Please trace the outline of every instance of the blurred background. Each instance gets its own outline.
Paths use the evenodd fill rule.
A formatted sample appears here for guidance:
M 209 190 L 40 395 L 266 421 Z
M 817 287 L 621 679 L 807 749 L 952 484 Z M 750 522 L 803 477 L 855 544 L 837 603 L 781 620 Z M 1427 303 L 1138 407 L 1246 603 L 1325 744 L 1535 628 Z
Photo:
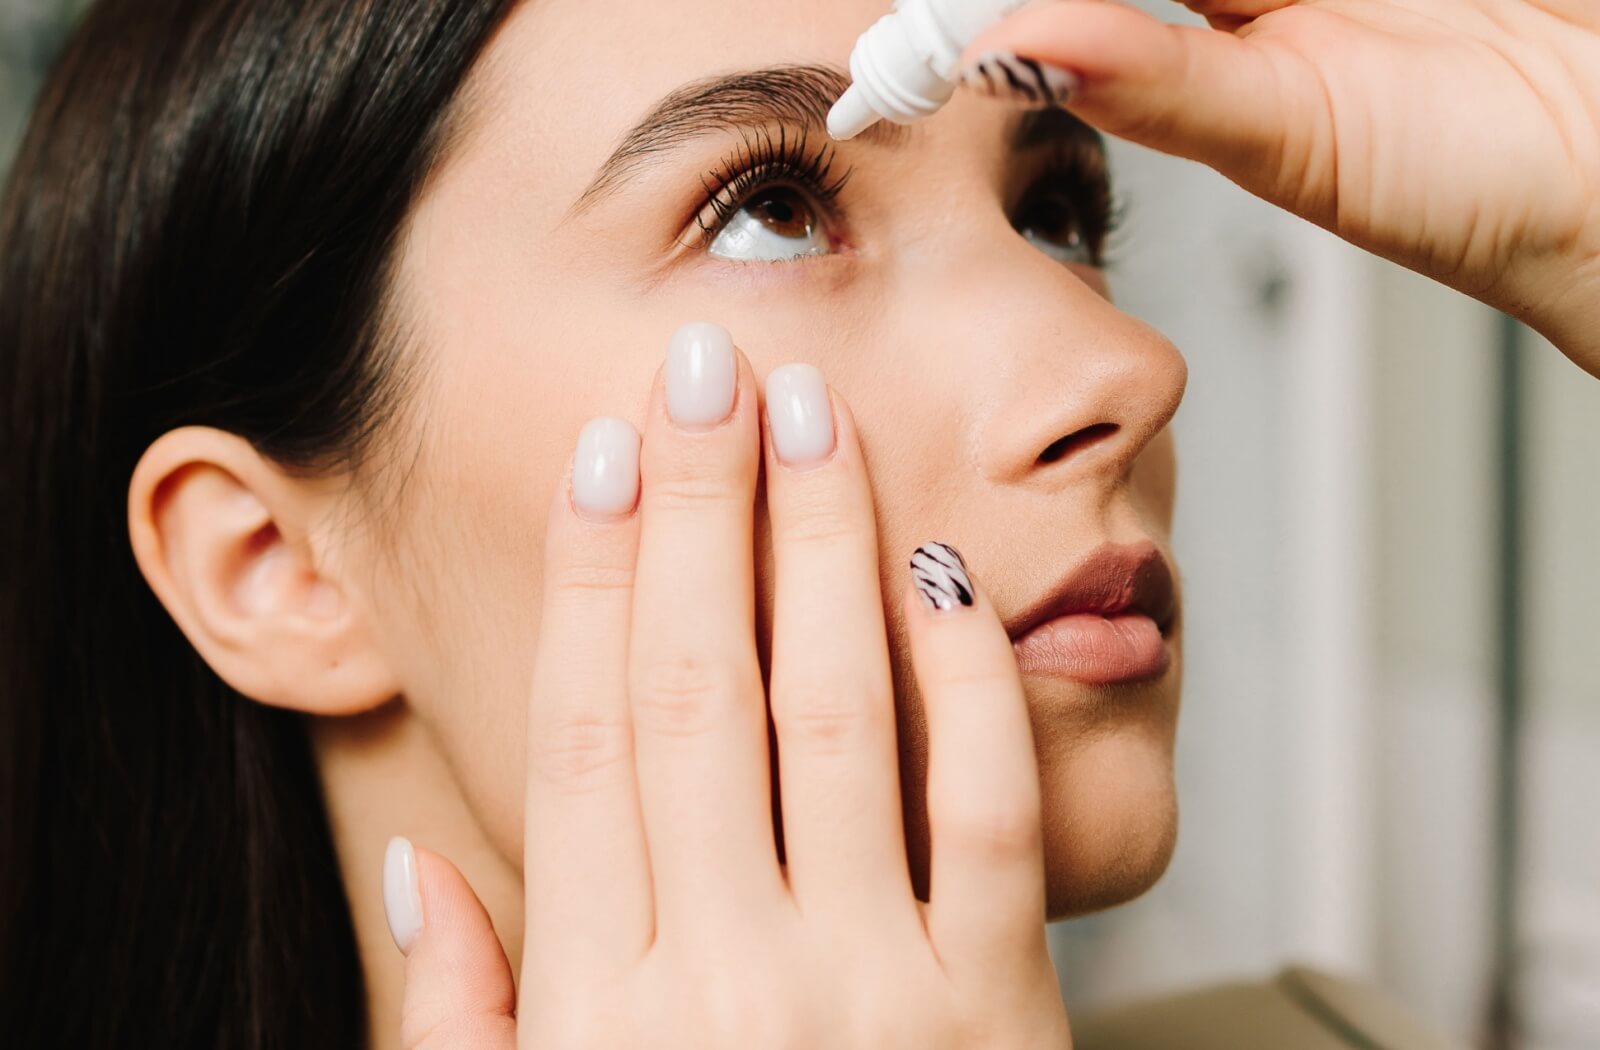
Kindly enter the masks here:
M 1469 1047 L 1591 1050 L 1600 1045 L 1600 563 L 1600 387 L 1552 348 L 1492 311 L 1266 207 L 1205 168 L 1114 143 L 1113 167 L 1127 210 L 1111 276 L 1121 304 L 1174 338 L 1191 362 L 1190 392 L 1176 423 L 1182 468 L 1176 547 L 1187 590 L 1187 680 L 1177 766 L 1184 827 L 1169 875 L 1134 905 L 1051 928 L 1065 996 L 1077 1008 L 1224 980 L 1261 977 L 1294 960 L 1376 982 L 1434 1027 Z M 0 0 L 0 171 L 12 154 L 36 82 L 83 0 Z M 1182 19 L 1165 0 L 1139 0 L 1162 18 Z

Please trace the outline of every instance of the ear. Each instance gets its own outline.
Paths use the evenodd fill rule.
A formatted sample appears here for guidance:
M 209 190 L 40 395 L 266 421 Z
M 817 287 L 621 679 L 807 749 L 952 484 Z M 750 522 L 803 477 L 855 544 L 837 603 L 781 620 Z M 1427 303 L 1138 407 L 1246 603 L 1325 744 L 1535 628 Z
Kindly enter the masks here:
M 244 439 L 214 428 L 190 426 L 167 432 L 145 451 L 131 478 L 128 509 L 131 546 L 143 576 L 190 642 L 216 673 L 242 694 L 265 704 L 324 715 L 352 714 L 381 705 L 400 690 L 361 610 L 370 608 L 343 575 L 332 538 L 311 528 L 335 509 L 340 490 L 331 483 L 292 476 L 262 456 Z

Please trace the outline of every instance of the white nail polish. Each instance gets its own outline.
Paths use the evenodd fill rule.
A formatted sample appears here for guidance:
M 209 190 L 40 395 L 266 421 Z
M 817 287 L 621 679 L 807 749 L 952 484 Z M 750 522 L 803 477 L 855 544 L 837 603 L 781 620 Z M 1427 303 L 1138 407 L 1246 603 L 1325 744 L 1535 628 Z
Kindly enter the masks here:
M 383 894 L 385 911 L 392 937 L 402 954 L 408 954 L 422 928 L 423 920 L 417 864 L 414 849 L 407 839 L 398 836 L 391 839 L 386 848 L 383 876 Z
M 831 455 L 835 440 L 833 421 L 827 388 L 821 372 L 812 365 L 796 363 L 777 368 L 769 376 L 766 383 L 767 412 L 775 450 L 781 462 L 790 467 L 805 467 L 819 464 Z
M 737 368 L 732 337 L 725 328 L 711 323 L 698 322 L 683 325 L 671 336 L 665 372 L 666 401 L 670 417 L 680 426 L 703 427 L 714 425 L 726 419 L 732 411 L 736 392 Z
M 638 497 L 640 436 L 631 423 L 617 417 L 596 417 L 586 424 L 580 434 L 575 455 L 572 479 L 572 497 L 575 506 L 582 515 L 593 518 L 602 518 L 630 513 Z

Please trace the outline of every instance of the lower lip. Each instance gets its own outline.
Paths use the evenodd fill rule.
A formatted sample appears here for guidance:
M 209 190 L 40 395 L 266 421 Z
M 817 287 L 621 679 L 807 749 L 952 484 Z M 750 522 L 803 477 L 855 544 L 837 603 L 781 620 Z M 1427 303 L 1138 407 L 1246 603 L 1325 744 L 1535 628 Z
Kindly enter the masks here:
M 1156 622 L 1148 616 L 1132 613 L 1107 616 L 1092 614 L 1071 614 L 1041 624 L 1013 643 L 1020 673 L 1065 679 L 1092 685 L 1109 685 L 1153 680 L 1164 675 L 1171 665 L 1171 651 Z

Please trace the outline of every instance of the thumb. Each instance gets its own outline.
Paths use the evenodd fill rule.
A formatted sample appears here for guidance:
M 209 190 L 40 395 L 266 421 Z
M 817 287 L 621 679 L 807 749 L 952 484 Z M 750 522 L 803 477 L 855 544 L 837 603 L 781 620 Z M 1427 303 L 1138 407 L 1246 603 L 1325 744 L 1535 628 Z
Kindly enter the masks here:
M 400 1040 L 407 1050 L 513 1050 L 516 1044 L 515 988 L 510 967 L 485 909 L 455 866 L 439 855 L 414 848 L 407 839 L 396 837 L 387 844 L 384 868 L 384 902 L 391 933 L 406 959 Z
M 1286 176 L 1302 182 L 1311 174 L 1317 144 L 1333 141 L 1325 126 L 1328 111 L 1314 70 L 1289 52 L 1269 52 L 1249 40 L 1219 30 L 1169 24 L 1133 8 L 1100 0 L 1064 0 L 1026 8 L 986 31 L 966 51 L 964 63 L 999 50 L 1063 68 L 1076 75 L 1079 83 L 1069 103 L 1073 113 L 1107 132 L 1168 153 L 1205 163 L 1257 194 L 1298 211 L 1315 206 L 1309 197 L 1317 187 L 1285 183 Z

